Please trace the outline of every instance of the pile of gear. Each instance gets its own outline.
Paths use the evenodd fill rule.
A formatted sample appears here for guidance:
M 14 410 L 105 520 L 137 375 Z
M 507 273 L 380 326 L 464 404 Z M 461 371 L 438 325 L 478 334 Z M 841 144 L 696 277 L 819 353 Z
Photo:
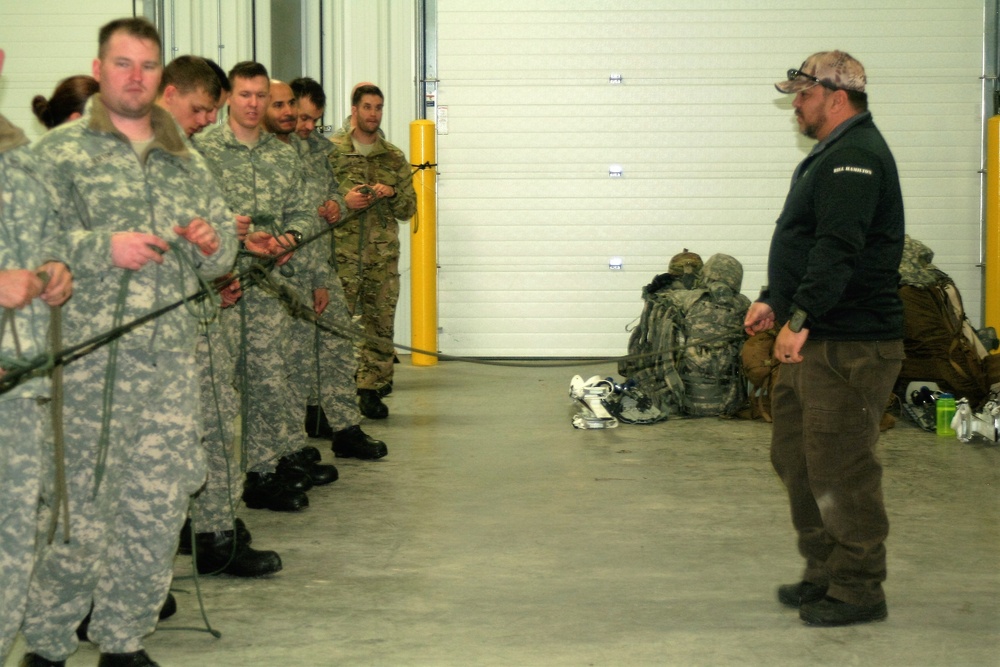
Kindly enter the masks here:
M 627 380 L 619 385 L 614 379 L 595 376 L 585 381 L 578 375 L 571 381 L 570 394 L 583 409 L 572 421 L 577 428 L 613 428 L 619 423 L 646 424 L 662 421 L 670 417 L 734 416 L 747 406 L 747 385 L 741 366 L 741 352 L 746 335 L 743 329 L 743 319 L 751 302 L 740 293 L 744 272 L 741 263 L 730 255 L 716 254 L 703 263 L 700 256 L 686 249 L 671 259 L 667 273 L 658 275 L 642 289 L 643 311 L 630 336 L 627 357 L 621 360 L 618 370 Z
M 699 255 L 686 249 L 672 258 L 667 273 L 656 276 L 642 291 L 643 311 L 629 337 L 628 355 L 619 362 L 618 372 L 627 379 L 573 377 L 569 392 L 581 410 L 572 420 L 576 428 L 616 428 L 619 423 L 652 424 L 672 417 L 731 416 L 759 417 L 770 422 L 770 393 L 780 367 L 772 358 L 776 329 L 747 338 L 742 323 L 750 303 L 741 293 L 743 265 L 730 255 L 714 254 L 704 263 Z M 926 431 L 935 431 L 937 398 L 947 391 L 958 399 L 953 426 L 960 440 L 967 441 L 977 438 L 1000 442 L 1000 355 L 989 354 L 999 346 L 996 332 L 991 328 L 976 330 L 966 316 L 961 296 L 953 280 L 933 264 L 934 252 L 925 244 L 906 235 L 900 270 L 900 293 L 905 313 L 905 360 L 888 406 L 899 405 L 899 414 Z M 889 428 L 895 421 L 888 407 L 881 428 Z
M 967 318 L 960 294 L 953 280 L 933 264 L 934 251 L 923 243 L 906 235 L 900 270 L 900 296 L 904 302 L 905 321 L 904 344 L 906 356 L 894 392 L 901 405 L 901 413 L 927 432 L 935 430 L 937 398 L 946 391 L 958 399 L 954 427 L 960 440 L 967 441 L 978 436 L 997 442 L 997 416 L 1000 399 L 1000 355 L 990 355 L 999 346 L 994 328 L 976 330 Z

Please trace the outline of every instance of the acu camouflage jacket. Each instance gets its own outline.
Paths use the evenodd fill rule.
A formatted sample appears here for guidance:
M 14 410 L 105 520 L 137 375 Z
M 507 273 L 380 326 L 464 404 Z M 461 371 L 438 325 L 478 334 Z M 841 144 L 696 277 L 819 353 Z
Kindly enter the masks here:
M 27 146 L 28 141 L 22 131 L 0 115 L 0 270 L 25 269 L 34 270 L 50 260 L 65 261 L 63 254 L 57 243 L 59 230 L 52 208 L 49 192 L 38 176 L 34 158 Z M 13 322 L 22 359 L 31 359 L 47 350 L 48 305 L 36 298 L 22 309 L 13 311 Z M 39 377 L 0 395 L 0 400 L 48 395 L 48 383 Z M 0 336 L 0 353 L 6 358 L 17 358 L 18 354 L 12 331 L 6 328 Z
M 252 229 L 274 234 L 295 231 L 308 238 L 322 229 L 317 209 L 319 205 L 307 201 L 303 165 L 296 150 L 277 139 L 273 134 L 262 132 L 257 144 L 251 148 L 240 142 L 227 122 L 194 136 L 195 147 L 203 154 L 222 189 L 226 201 L 236 214 L 273 219 L 274 228 L 259 227 L 255 224 Z M 320 278 L 298 275 L 303 271 L 311 271 L 308 253 L 297 251 L 288 264 L 296 270 L 297 284 L 311 283 L 315 288 Z
M 298 152 L 302 162 L 305 185 L 303 196 L 305 200 L 314 210 L 329 199 L 339 204 L 342 218 L 349 212 L 339 190 L 328 155 L 329 143 L 319 132 L 314 130 L 308 139 L 302 139 L 296 134 L 291 134 L 291 144 Z M 297 254 L 315 270 L 309 271 L 314 283 L 302 287 L 314 289 L 329 286 L 336 275 L 331 260 L 333 253 L 333 232 L 328 232 L 325 236 L 312 243 Z M 329 224 L 321 221 L 319 230 L 325 229 Z
M 67 302 L 64 329 L 65 344 L 79 343 L 111 329 L 124 275 L 129 274 L 121 320 L 127 322 L 200 291 L 199 277 L 209 280 L 227 273 L 233 265 L 237 249 L 233 218 L 202 157 L 192 150 L 168 112 L 154 106 L 152 113 L 153 140 L 139 157 L 128 139 L 115 128 L 99 94 L 90 99 L 83 118 L 51 130 L 34 145 L 41 174 L 50 182 L 75 281 L 74 296 Z M 194 352 L 198 320 L 182 306 L 150 322 L 120 340 L 124 349 Z M 150 262 L 137 271 L 115 268 L 111 262 L 111 235 L 127 231 L 151 233 L 173 244 L 162 265 Z M 188 225 L 194 217 L 206 220 L 219 233 L 220 245 L 216 253 L 206 257 L 195 246 L 177 236 L 172 227 Z

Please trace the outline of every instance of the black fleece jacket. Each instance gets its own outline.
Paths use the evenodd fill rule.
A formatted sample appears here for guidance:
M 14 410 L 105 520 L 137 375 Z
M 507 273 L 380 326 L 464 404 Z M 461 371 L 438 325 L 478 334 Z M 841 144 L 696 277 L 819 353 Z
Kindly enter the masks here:
M 772 307 L 779 323 L 787 321 L 794 307 L 806 311 L 810 340 L 889 340 L 903 337 L 903 307 L 897 292 L 899 280 L 898 270 L 904 243 L 904 210 L 895 159 L 867 111 L 842 123 L 809 154 L 797 169 L 771 241 L 768 265 L 768 285 L 759 298 Z

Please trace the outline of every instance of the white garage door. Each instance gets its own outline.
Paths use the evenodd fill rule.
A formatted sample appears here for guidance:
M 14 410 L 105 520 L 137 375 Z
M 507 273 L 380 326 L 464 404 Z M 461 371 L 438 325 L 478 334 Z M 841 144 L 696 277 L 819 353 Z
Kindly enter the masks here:
M 843 49 L 860 59 L 868 70 L 871 111 L 896 155 L 902 177 L 909 233 L 935 248 L 939 266 L 956 278 L 974 322 L 980 319 L 980 187 L 982 103 L 983 7 L 981 0 L 951 0 L 947 9 L 926 0 L 841 1 L 824 10 L 815 3 L 639 0 L 509 0 L 503 3 L 462 0 L 438 0 L 438 107 L 447 109 L 447 134 L 439 135 L 440 348 L 462 355 L 535 357 L 622 354 L 627 344 L 626 328 L 641 310 L 640 288 L 664 270 L 671 256 L 687 247 L 706 258 L 717 251 L 733 255 L 745 264 L 744 292 L 753 299 L 764 280 L 767 246 L 794 167 L 807 153 L 812 143 L 797 134 L 788 97 L 777 93 L 771 84 L 815 50 Z M 612 257 L 622 258 L 621 270 L 608 269 Z M 613 164 L 621 166 L 621 177 L 608 176 Z

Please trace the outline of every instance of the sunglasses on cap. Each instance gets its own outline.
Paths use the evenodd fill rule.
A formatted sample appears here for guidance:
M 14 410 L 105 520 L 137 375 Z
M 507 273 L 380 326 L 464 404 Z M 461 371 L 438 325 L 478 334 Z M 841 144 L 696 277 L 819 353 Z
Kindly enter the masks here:
M 827 81 L 821 80 L 815 76 L 811 75 L 795 68 L 787 70 L 787 81 L 794 81 L 797 77 L 802 77 L 826 88 L 832 91 L 841 90 L 837 86 Z

